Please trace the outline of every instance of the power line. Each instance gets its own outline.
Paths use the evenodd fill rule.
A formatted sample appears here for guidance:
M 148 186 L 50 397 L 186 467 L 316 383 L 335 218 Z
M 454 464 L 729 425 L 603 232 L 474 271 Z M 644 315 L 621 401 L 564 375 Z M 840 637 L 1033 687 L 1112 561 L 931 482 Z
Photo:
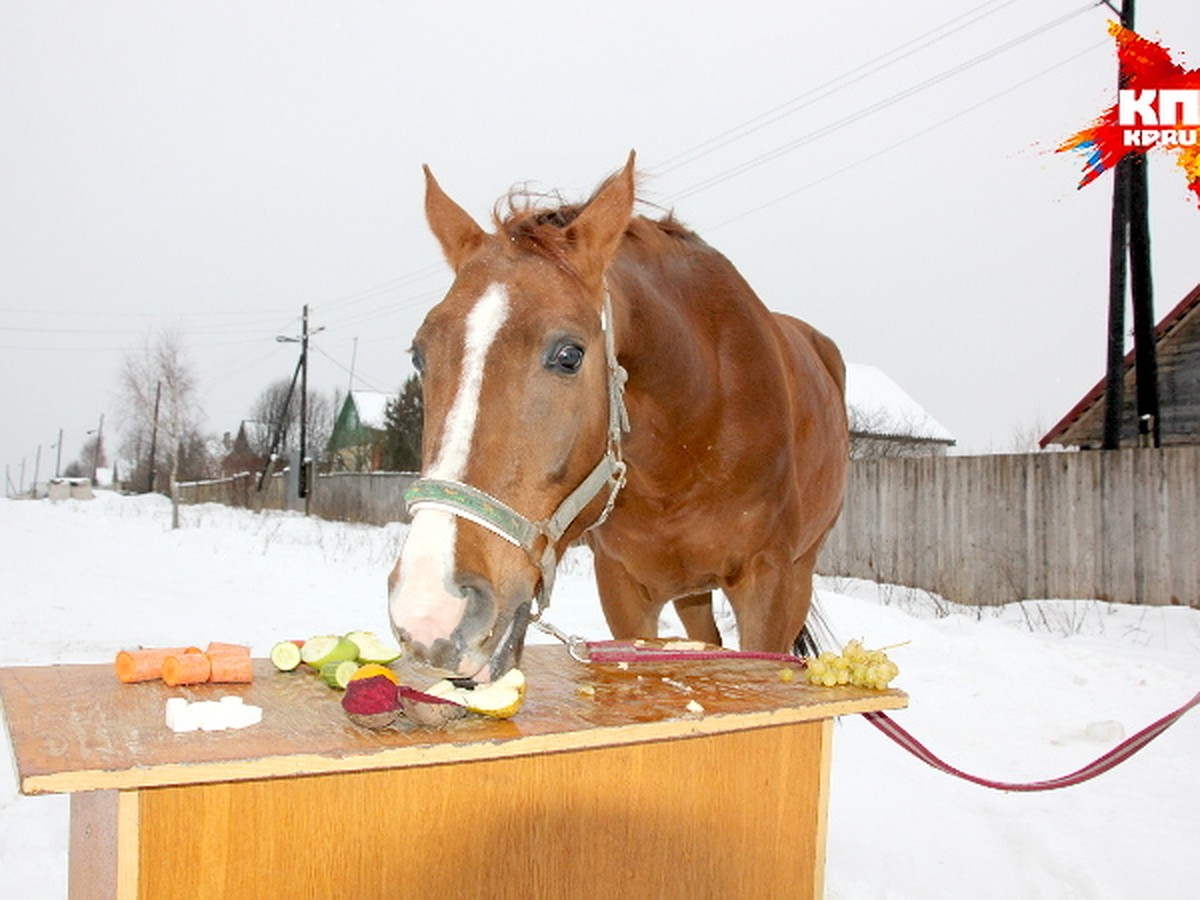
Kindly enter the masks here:
M 951 123 L 976 110 L 1016 91 L 1034 81 L 1088 54 L 1109 46 L 1111 41 L 1105 40 L 1096 43 L 1073 55 L 1047 68 L 924 128 L 906 137 L 838 169 L 788 192 L 778 195 L 771 200 L 746 211 L 706 227 L 706 231 L 712 231 L 753 215 L 880 157 L 888 155 L 895 150 Z
M 853 113 L 692 185 L 672 195 L 668 202 L 673 203 L 694 195 L 767 163 L 930 88 L 1008 51 L 1100 5 L 1104 0 L 1095 0 L 974 57 L 867 106 Z
M 996 0 L 985 3 L 873 58 L 750 119 L 671 157 L 650 169 L 657 177 L 688 164 L 807 107 L 871 76 L 971 26 L 1017 1 L 1010 0 L 977 16 L 973 15 L 988 6 L 994 6 Z M 960 23 L 957 27 L 946 30 L 956 23 Z M 968 21 L 960 21 L 975 16 Z
M 351 369 L 335 358 L 322 348 L 314 345 L 315 350 L 340 369 L 348 374 L 352 374 L 355 380 L 363 384 L 371 390 L 381 393 L 393 393 L 392 391 L 388 391 L 373 384 L 363 377 L 357 372 L 351 372 Z

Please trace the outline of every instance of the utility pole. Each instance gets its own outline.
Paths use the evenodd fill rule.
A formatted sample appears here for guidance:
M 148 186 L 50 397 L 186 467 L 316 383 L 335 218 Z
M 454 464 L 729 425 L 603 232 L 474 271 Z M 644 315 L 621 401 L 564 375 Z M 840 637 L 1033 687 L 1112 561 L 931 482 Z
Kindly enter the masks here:
M 57 479 L 61 474 L 61 462 L 63 435 L 63 430 L 61 427 L 58 432 L 58 439 L 56 445 L 56 453 L 55 476 Z
M 276 423 L 266 462 L 257 484 L 257 490 L 261 492 L 272 465 L 277 456 L 279 446 L 283 439 L 287 426 L 287 413 L 300 371 L 302 360 L 298 361 L 286 395 L 279 418 Z M 278 342 L 290 340 L 283 337 L 277 337 Z
M 37 482 L 40 472 L 40 458 L 43 445 L 39 444 L 35 458 L 34 474 L 30 494 L 31 498 L 36 499 L 36 490 Z
M 92 480 L 94 487 L 98 482 L 98 469 L 101 465 L 103 449 L 102 438 L 103 432 L 104 414 L 102 413 L 99 420 L 98 428 L 95 433 L 96 435 L 95 450 L 93 464 Z
M 161 380 L 156 383 L 156 391 L 149 456 L 147 492 L 153 492 L 155 485 L 155 465 L 157 436 L 161 393 Z
M 277 336 L 275 341 L 288 343 L 299 342 L 302 346 L 297 368 L 301 381 L 300 404 L 299 443 L 300 468 L 297 477 L 298 494 L 305 502 L 305 511 L 307 515 L 309 490 L 307 471 L 307 387 L 309 338 L 322 331 L 324 327 L 309 331 L 309 306 L 305 304 L 302 311 L 302 331 L 300 337 Z M 294 387 L 297 375 L 293 375 L 292 386 L 289 390 L 288 399 Z M 278 431 L 272 449 L 272 455 L 280 437 Z M 261 491 L 263 479 L 260 477 L 259 487 Z M 285 412 L 287 404 L 285 400 Z
M 299 435 L 300 469 L 298 475 L 298 494 L 304 501 L 306 514 L 308 509 L 307 420 L 307 392 L 309 324 L 309 306 L 304 304 L 302 316 L 301 357 L 302 368 L 301 381 Z
M 1160 410 L 1150 245 L 1148 205 L 1148 160 L 1144 154 L 1135 154 L 1130 161 L 1130 275 L 1134 330 L 1136 389 L 1139 434 L 1141 440 L 1156 448 L 1161 446 Z
M 1160 418 L 1149 231 L 1147 161 L 1144 154 L 1131 153 L 1122 158 L 1115 167 L 1110 243 L 1110 270 L 1107 363 L 1103 447 L 1107 450 L 1120 448 L 1124 392 L 1125 295 L 1128 283 L 1133 307 L 1138 430 L 1153 447 L 1161 446 Z M 1123 0 L 1120 10 L 1105 3 L 1119 14 L 1122 27 L 1133 31 L 1135 19 L 1135 0 Z M 1118 74 L 1118 89 L 1124 88 L 1129 74 L 1122 69 Z

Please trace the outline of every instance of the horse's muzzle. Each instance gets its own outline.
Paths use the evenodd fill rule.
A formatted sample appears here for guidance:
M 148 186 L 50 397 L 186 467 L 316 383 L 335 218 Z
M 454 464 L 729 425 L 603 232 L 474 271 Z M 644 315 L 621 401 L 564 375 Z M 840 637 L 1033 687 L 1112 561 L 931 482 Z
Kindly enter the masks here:
M 531 602 L 518 603 L 511 613 L 498 616 L 490 629 L 484 631 L 478 627 L 478 618 L 469 614 L 473 608 L 487 606 L 491 603 L 468 601 L 468 613 L 446 637 L 417 636 L 402 624 L 393 623 L 393 629 L 410 662 L 436 676 L 458 680 L 467 679 L 481 683 L 494 680 L 518 664 L 530 620 Z

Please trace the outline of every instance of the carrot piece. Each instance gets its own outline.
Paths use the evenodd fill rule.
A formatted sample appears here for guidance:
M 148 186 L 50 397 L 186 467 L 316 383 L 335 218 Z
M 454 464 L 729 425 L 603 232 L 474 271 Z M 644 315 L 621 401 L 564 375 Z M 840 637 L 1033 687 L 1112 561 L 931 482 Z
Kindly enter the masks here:
M 162 678 L 163 663 L 167 657 L 201 653 L 198 647 L 177 647 L 175 648 L 145 648 L 137 650 L 117 652 L 115 663 L 115 669 L 118 680 L 124 683 L 134 683 Z
M 253 679 L 253 664 L 249 653 L 233 652 L 225 652 L 215 653 L 211 652 L 207 654 L 211 665 L 210 681 L 220 683 L 250 683 Z
M 163 662 L 162 669 L 162 679 L 167 685 L 174 686 L 185 684 L 201 683 L 209 680 L 211 669 L 209 655 L 202 653 L 184 653 L 184 654 L 168 656 Z
M 234 653 L 249 656 L 251 652 L 251 648 L 247 645 L 238 644 L 213 641 L 209 643 L 205 652 L 211 655 L 221 653 Z

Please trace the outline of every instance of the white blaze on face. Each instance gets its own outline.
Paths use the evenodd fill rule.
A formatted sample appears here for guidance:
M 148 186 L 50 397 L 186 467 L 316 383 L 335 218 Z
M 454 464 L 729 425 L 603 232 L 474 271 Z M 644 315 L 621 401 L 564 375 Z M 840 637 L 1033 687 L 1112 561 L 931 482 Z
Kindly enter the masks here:
M 457 518 L 451 513 L 433 509 L 421 509 L 415 513 L 400 557 L 400 577 L 390 596 L 390 616 L 396 627 L 404 629 L 413 640 L 428 647 L 438 637 L 448 637 L 464 616 L 466 601 L 454 587 Z M 461 371 L 458 388 L 444 424 L 440 445 L 425 476 L 443 480 L 460 481 L 464 475 L 475 432 L 487 355 L 508 315 L 509 303 L 506 289 L 501 285 L 492 285 L 481 296 L 467 317 Z

